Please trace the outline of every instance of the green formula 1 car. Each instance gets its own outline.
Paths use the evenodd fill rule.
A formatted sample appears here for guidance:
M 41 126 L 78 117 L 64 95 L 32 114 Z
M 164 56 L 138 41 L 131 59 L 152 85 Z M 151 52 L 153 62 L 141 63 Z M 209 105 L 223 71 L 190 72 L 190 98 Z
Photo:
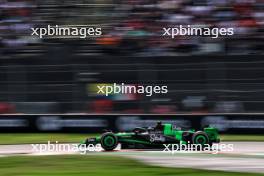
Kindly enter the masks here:
M 80 144 L 93 145 L 100 144 L 103 149 L 107 151 L 114 150 L 120 142 L 122 149 L 155 149 L 164 147 L 164 144 L 177 144 L 181 143 L 186 144 L 199 144 L 202 146 L 206 145 L 211 145 L 214 143 L 219 143 L 220 141 L 217 129 L 209 127 L 203 129 L 203 131 L 188 130 L 174 129 L 172 124 L 163 124 L 159 121 L 155 127 L 139 127 L 135 128 L 132 132 L 113 133 L 110 131 L 105 132 L 101 136 L 93 138 L 88 138 Z

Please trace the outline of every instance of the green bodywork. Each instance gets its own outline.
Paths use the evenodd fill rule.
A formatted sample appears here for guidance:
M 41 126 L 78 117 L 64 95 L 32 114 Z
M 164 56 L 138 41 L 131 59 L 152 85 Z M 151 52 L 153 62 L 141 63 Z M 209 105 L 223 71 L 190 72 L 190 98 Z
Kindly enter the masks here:
M 186 131 L 178 130 L 174 130 L 172 124 L 164 124 L 164 135 L 170 136 L 174 136 L 177 140 L 182 141 L 183 141 L 183 137 L 182 133 Z M 219 137 L 218 130 L 216 128 L 208 127 L 209 128 L 204 128 L 203 132 L 204 131 L 208 136 L 209 138 L 209 140 L 216 141 L 220 140 Z M 193 133 L 195 133 L 195 130 L 188 130 L 188 132 Z
M 174 129 L 172 124 L 163 124 L 162 136 L 164 136 L 173 140 L 174 141 L 170 143 L 180 143 L 186 144 L 188 141 L 184 135 L 187 134 L 191 136 L 197 132 L 194 130 L 184 130 Z M 118 138 L 118 142 L 122 144 L 138 144 L 156 146 L 164 144 L 161 142 L 157 143 L 146 139 L 139 136 L 142 134 L 139 135 L 134 132 L 120 132 L 118 133 L 114 133 L 114 135 Z M 201 132 L 206 133 L 210 142 L 211 143 L 220 141 L 218 131 L 216 128 L 208 127 L 209 128 L 204 128 Z M 101 136 L 99 136 L 92 139 L 95 139 L 91 142 L 88 143 L 90 144 L 97 144 L 101 142 Z M 203 140 L 204 137 L 200 135 L 197 139 L 198 140 Z M 87 141 L 82 141 L 81 144 L 87 144 Z M 168 141 L 166 142 L 163 143 L 168 143 Z

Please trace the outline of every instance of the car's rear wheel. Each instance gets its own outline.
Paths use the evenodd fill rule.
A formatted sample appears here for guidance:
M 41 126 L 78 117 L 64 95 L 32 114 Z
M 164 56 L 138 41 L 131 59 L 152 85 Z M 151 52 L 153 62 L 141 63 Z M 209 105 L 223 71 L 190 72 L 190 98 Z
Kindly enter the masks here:
M 118 143 L 118 138 L 114 135 L 115 134 L 111 132 L 107 132 L 103 134 L 102 134 L 100 142 L 103 149 L 107 151 L 109 151 L 113 150 L 117 147 Z
M 195 144 L 202 146 L 200 147 L 205 147 L 206 145 L 210 145 L 210 141 L 208 136 L 205 132 L 201 131 L 198 131 L 194 133 L 192 137 L 192 143 Z

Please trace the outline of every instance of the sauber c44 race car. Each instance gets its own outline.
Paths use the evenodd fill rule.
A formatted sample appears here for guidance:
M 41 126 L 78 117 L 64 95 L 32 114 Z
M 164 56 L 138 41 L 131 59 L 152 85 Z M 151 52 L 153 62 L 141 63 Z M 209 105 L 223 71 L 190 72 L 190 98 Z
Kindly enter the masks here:
M 101 146 L 104 150 L 109 151 L 114 150 L 120 142 L 122 149 L 156 149 L 164 147 L 164 144 L 180 144 L 178 143 L 187 144 L 198 144 L 202 146 L 206 145 L 210 145 L 210 146 L 214 143 L 219 143 L 220 141 L 217 129 L 209 127 L 205 128 L 201 131 L 189 130 L 174 129 L 172 124 L 163 124 L 160 122 L 158 122 L 155 127 L 139 127 L 135 128 L 132 132 L 124 132 L 114 133 L 110 131 L 107 131 L 100 136 L 93 138 L 88 138 L 80 143 L 82 144 L 91 145 L 101 144 Z

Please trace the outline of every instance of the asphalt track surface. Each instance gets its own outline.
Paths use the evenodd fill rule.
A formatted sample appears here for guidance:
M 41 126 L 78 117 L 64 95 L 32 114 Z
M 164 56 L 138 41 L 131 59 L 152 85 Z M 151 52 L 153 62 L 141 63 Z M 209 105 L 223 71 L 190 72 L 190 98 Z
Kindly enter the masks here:
M 217 155 L 215 151 L 205 151 L 201 152 L 187 151 L 177 151 L 173 152 L 171 151 L 137 150 L 120 150 L 120 145 L 116 150 L 112 152 L 104 152 L 100 147 L 99 151 L 86 151 L 85 154 L 88 155 L 107 155 L 122 156 L 131 158 L 139 160 L 143 162 L 151 165 L 171 167 L 188 168 L 193 168 L 211 170 L 213 170 L 243 172 L 264 173 L 264 142 L 229 142 L 220 144 L 233 144 L 234 151 L 223 151 L 217 150 Z M 0 157 L 4 157 L 20 155 L 57 155 L 76 154 L 80 154 L 80 151 L 74 151 L 74 149 L 70 151 L 57 151 L 53 150 L 45 151 L 39 151 L 30 144 L 25 144 L 23 145 L 0 145 Z M 66 144 L 72 146 L 77 145 L 73 144 Z

